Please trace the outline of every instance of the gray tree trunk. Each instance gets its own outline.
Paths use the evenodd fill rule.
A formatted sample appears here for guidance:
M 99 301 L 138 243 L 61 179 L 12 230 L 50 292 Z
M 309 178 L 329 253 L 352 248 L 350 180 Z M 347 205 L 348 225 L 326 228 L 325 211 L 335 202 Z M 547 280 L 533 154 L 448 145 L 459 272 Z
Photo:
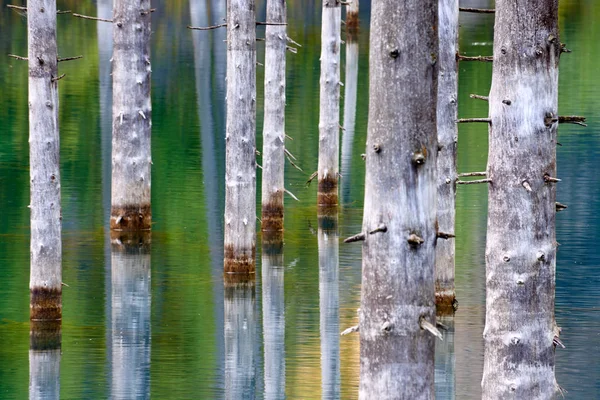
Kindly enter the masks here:
M 28 88 L 29 110 L 30 183 L 31 231 L 30 254 L 30 320 L 61 320 L 62 316 L 62 283 L 61 207 L 59 153 L 58 98 L 58 67 L 56 33 L 56 0 L 29 0 L 27 9 L 29 84 Z
M 344 97 L 344 114 L 342 138 L 341 175 L 345 178 L 341 181 L 342 187 L 342 198 L 343 202 L 350 201 L 351 179 L 352 152 L 355 129 L 357 98 L 359 47 L 357 39 L 358 29 L 358 0 L 351 2 L 347 8 L 346 21 L 346 59 Z
M 111 346 L 112 352 L 111 357 L 112 365 L 111 390 L 112 398 L 150 398 L 151 319 L 151 232 L 146 232 L 140 236 L 136 234 L 112 240 L 111 253 L 111 303 L 112 317 Z
M 233 400 L 239 399 L 254 398 L 256 386 L 255 372 L 256 362 L 255 346 L 257 333 L 257 318 L 255 304 L 255 285 L 253 280 L 245 280 L 244 276 L 234 275 L 227 275 L 225 279 L 224 323 L 225 349 L 225 398 Z
M 135 2 L 124 0 L 114 0 L 113 21 L 113 101 L 112 176 L 111 211 L 110 227 L 114 230 L 134 231 L 151 229 L 151 99 L 150 95 L 151 85 L 150 45 L 151 25 L 150 0 L 140 0 Z
M 276 400 L 285 398 L 285 370 L 286 366 L 285 357 L 285 312 L 284 289 L 284 271 L 283 242 L 278 245 L 263 246 L 262 257 L 262 290 L 264 346 L 264 398 Z
M 268 25 L 266 29 L 264 112 L 262 173 L 262 231 L 283 231 L 284 177 L 285 122 L 286 80 L 286 55 L 287 39 L 286 26 Z M 286 23 L 286 0 L 267 0 L 267 22 L 280 23 Z
M 318 238 L 319 264 L 319 299 L 320 321 L 321 354 L 322 394 L 322 399 L 336 399 L 340 398 L 341 377 L 340 372 L 340 336 L 339 313 L 339 243 L 337 229 L 338 218 L 337 213 L 333 216 L 319 217 Z
M 458 111 L 457 103 L 458 95 L 458 63 L 456 57 L 458 49 L 458 27 L 459 5 L 458 0 L 439 0 L 439 39 L 437 121 L 438 143 L 439 148 L 437 166 L 437 218 L 439 231 L 446 233 L 455 234 L 455 207 L 457 168 L 457 151 L 458 129 L 457 125 Z M 435 278 L 436 302 L 439 311 L 448 312 L 454 312 L 455 292 L 454 280 L 455 270 L 455 240 L 452 236 L 447 239 L 438 240 L 436 248 L 436 267 Z
M 232 0 L 227 3 L 227 96 L 226 149 L 226 185 L 224 251 L 224 270 L 228 273 L 255 273 L 256 224 L 256 160 L 255 150 L 256 102 L 256 58 L 255 5 L 254 0 Z
M 318 205 L 325 206 L 336 206 L 338 202 L 339 146 L 339 135 L 340 125 L 339 116 L 340 82 L 341 8 L 339 0 L 323 0 L 322 15 L 321 50 L 320 102 L 319 131 L 318 182 Z
M 437 145 L 436 124 L 438 40 L 437 34 L 438 0 L 373 1 L 370 38 L 370 85 L 363 230 L 364 236 L 360 324 L 360 355 L 361 363 L 359 397 L 363 399 L 431 399 L 434 395 L 434 335 L 421 328 L 423 320 L 435 325 L 435 298 L 434 283 L 436 228 L 436 173 Z
M 484 331 L 485 352 L 482 385 L 484 399 L 512 398 L 527 399 L 550 399 L 558 392 L 554 372 L 554 339 L 556 326 L 554 316 L 555 274 L 557 244 L 555 237 L 555 210 L 556 184 L 552 180 L 556 175 L 556 155 L 558 87 L 558 67 L 560 52 L 558 36 L 558 0 L 497 0 L 494 42 L 494 59 L 492 85 L 489 100 L 491 122 L 487 176 L 492 181 L 489 187 L 487 241 L 486 250 L 486 323 Z

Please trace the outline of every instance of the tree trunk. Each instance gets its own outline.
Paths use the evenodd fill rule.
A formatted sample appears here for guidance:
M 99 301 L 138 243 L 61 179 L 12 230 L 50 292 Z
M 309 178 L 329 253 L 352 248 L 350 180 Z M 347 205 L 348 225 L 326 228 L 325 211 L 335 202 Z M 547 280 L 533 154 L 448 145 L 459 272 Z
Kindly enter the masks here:
M 110 227 L 114 230 L 133 231 L 151 229 L 151 112 L 151 99 L 150 95 L 151 83 L 150 47 L 151 21 L 150 0 L 140 0 L 136 2 L 124 0 L 114 0 L 113 21 L 113 95 L 112 182 Z
M 484 399 L 510 398 L 529 399 L 551 399 L 558 389 L 554 374 L 554 339 L 556 326 L 554 316 L 555 272 L 557 244 L 555 238 L 555 210 L 556 184 L 552 180 L 556 175 L 556 159 L 558 71 L 560 44 L 558 37 L 558 0 L 513 1 L 497 0 L 496 5 L 493 76 L 489 101 L 491 122 L 487 176 L 491 181 L 489 188 L 486 258 L 486 311 L 484 369 L 482 385 Z
M 111 348 L 112 371 L 111 384 L 111 398 L 150 398 L 151 324 L 151 256 L 150 252 L 151 240 L 151 232 L 144 232 L 141 236 L 137 234 L 117 237 L 113 234 L 111 249 L 111 309 L 112 313 Z
M 458 95 L 458 65 L 456 57 L 458 49 L 458 25 L 459 7 L 458 0 L 439 0 L 439 39 L 437 121 L 438 138 L 437 185 L 437 216 L 439 232 L 455 234 L 455 207 L 457 168 L 457 151 L 458 129 L 457 125 L 458 111 L 457 103 Z M 440 312 L 454 312 L 455 294 L 454 278 L 455 272 L 455 240 L 453 236 L 446 239 L 438 240 L 436 248 L 436 268 L 435 277 L 436 303 Z
M 437 145 L 436 124 L 438 39 L 437 34 L 438 0 L 373 1 L 372 8 L 370 55 L 370 85 L 363 231 L 364 235 L 360 325 L 360 354 L 361 364 L 359 398 L 364 399 L 431 399 L 434 395 L 434 335 L 421 328 L 423 320 L 435 325 L 435 302 L 434 279 L 436 232 L 436 171 Z
M 339 131 L 340 127 L 339 118 L 340 82 L 340 47 L 341 8 L 339 0 L 323 0 L 322 17 L 321 48 L 320 106 L 319 129 L 318 183 L 318 205 L 325 206 L 336 206 L 338 202 L 339 138 Z
M 255 273 L 256 222 L 256 161 L 255 156 L 256 96 L 256 60 L 255 7 L 254 0 L 230 0 L 227 5 L 227 90 L 226 155 L 226 199 L 225 203 L 224 270 L 228 273 Z
M 262 231 L 283 231 L 284 166 L 285 132 L 286 69 L 286 55 L 287 39 L 286 26 L 268 25 L 266 29 L 264 115 L 262 173 Z M 286 0 L 267 0 L 267 22 L 286 23 Z
M 30 320 L 62 320 L 62 268 L 60 170 L 59 164 L 58 89 L 58 70 L 56 32 L 56 0 L 29 0 L 27 15 L 28 32 L 29 98 L 30 189 L 31 226 L 30 261 Z
M 319 299 L 320 321 L 321 353 L 322 385 L 322 399 L 340 399 L 341 378 L 340 373 L 340 337 L 339 314 L 339 248 L 337 228 L 338 217 L 337 213 L 331 216 L 319 217 L 318 236 L 319 264 Z
M 32 327 L 32 335 L 29 353 L 29 400 L 36 400 L 38 399 L 43 400 L 60 399 L 60 372 L 61 350 L 61 341 L 60 324 L 57 330 L 46 331 L 42 340 L 37 336 L 40 332 L 34 332 L 38 327 Z M 31 8 L 31 1 L 29 5 Z
M 342 199 L 344 203 L 350 201 L 351 179 L 352 151 L 355 128 L 357 96 L 359 49 L 357 38 L 358 28 L 358 0 L 354 0 L 347 6 L 346 23 L 346 61 L 344 95 L 344 116 L 342 138 L 342 149 L 341 174 L 344 178 L 342 180 Z
M 264 350 L 264 380 L 265 400 L 285 399 L 285 369 L 286 365 L 285 358 L 285 313 L 284 290 L 284 272 L 283 241 L 276 245 L 263 246 L 262 265 L 262 275 Z

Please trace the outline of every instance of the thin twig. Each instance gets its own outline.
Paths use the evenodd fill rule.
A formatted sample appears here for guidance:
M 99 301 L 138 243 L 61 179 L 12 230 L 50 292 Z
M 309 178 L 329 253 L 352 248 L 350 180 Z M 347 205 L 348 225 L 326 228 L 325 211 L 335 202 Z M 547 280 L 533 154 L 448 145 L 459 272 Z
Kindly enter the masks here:
M 57 61 L 60 62 L 75 60 L 83 58 L 83 55 L 79 55 L 81 56 L 68 57 L 64 58 L 58 58 Z
M 79 18 L 91 20 L 106 22 L 112 23 L 114 21 L 111 19 L 106 19 L 95 17 L 87 16 L 75 13 L 72 14 L 72 15 Z
M 485 176 L 487 175 L 486 172 L 470 172 L 468 173 L 461 173 L 457 175 L 460 177 L 464 177 L 481 176 Z
M 475 184 L 487 183 L 491 183 L 493 181 L 490 179 L 480 179 L 482 180 L 477 180 L 465 181 L 457 180 L 456 184 L 462 184 L 466 185 Z
M 24 11 L 26 12 L 27 11 L 27 7 L 20 6 L 14 5 L 9 5 L 11 4 L 7 5 L 8 8 Z
M 478 13 L 495 13 L 495 9 L 487 9 L 473 8 L 463 7 L 459 7 L 459 11 L 463 12 Z
M 14 58 L 18 60 L 28 61 L 28 58 L 26 57 L 22 57 L 17 55 L 9 54 L 8 55 L 8 56 Z
M 467 56 L 461 55 L 457 53 L 457 60 L 462 61 L 476 61 L 489 62 L 493 62 L 493 57 L 491 56 Z
M 293 155 L 286 147 L 284 150 L 285 154 L 286 154 L 290 157 L 295 160 L 296 160 L 298 159 L 294 156 Z
M 307 187 L 310 186 L 311 183 L 314 178 L 317 177 L 318 173 L 318 171 L 315 171 L 309 178 L 306 182 L 306 185 Z
M 55 82 L 65 77 L 66 75 L 67 74 L 63 74 L 55 78 L 53 78 L 50 80 L 53 82 Z
M 582 116 L 576 116 L 572 115 L 574 116 L 559 116 L 558 121 L 560 123 L 571 123 L 587 127 L 587 123 L 585 125 L 586 117 Z
M 470 97 L 472 99 L 477 99 L 485 101 L 489 101 L 489 97 L 488 96 L 484 96 L 475 94 L 471 94 Z
M 490 123 L 492 122 L 491 118 L 467 118 L 465 119 L 459 119 L 458 118 L 457 123 Z
M 429 322 L 422 316 L 421 315 L 419 322 L 420 327 L 425 330 L 430 331 L 429 332 L 443 341 L 443 336 L 436 326 L 435 326 Z
M 352 333 L 359 332 L 359 326 L 357 325 L 355 326 L 353 326 L 346 329 L 343 332 L 339 335 L 344 336 Z
M 364 241 L 366 237 L 365 233 L 362 232 L 347 238 L 344 241 L 344 243 L 350 243 L 360 241 Z
M 299 201 L 300 201 L 294 194 L 287 189 L 284 188 L 285 193 L 286 193 L 291 196 L 294 200 Z
M 223 23 L 225 24 L 221 24 L 213 26 L 203 27 L 199 27 L 187 26 L 188 29 L 195 30 L 209 30 L 216 29 L 224 27 L 227 27 L 227 23 Z

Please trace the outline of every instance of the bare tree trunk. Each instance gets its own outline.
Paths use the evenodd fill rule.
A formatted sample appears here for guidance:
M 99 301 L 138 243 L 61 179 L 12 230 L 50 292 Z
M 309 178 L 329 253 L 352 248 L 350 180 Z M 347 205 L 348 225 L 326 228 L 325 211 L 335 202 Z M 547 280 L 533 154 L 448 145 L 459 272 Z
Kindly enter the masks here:
M 554 338 L 556 325 L 554 317 L 555 274 L 557 244 L 555 239 L 556 159 L 558 72 L 560 45 L 558 38 L 558 0 L 513 1 L 497 0 L 494 42 L 494 59 L 492 85 L 489 100 L 491 120 L 487 176 L 492 181 L 489 188 L 486 258 L 486 311 L 484 369 L 482 385 L 484 399 L 512 398 L 527 399 L 550 399 L 558 392 L 554 372 Z
M 458 110 L 457 104 L 458 94 L 458 65 L 456 57 L 458 49 L 458 25 L 459 7 L 458 0 L 439 0 L 439 60 L 437 116 L 438 144 L 439 148 L 437 166 L 437 208 L 438 231 L 454 235 L 455 229 L 455 207 L 457 168 L 457 150 L 458 130 L 457 126 Z M 436 302 L 439 311 L 448 312 L 454 312 L 455 294 L 454 278 L 455 272 L 455 241 L 454 237 L 438 240 L 436 248 L 436 281 L 435 285 L 436 295 Z
M 224 331 L 225 341 L 225 399 L 237 399 L 254 398 L 256 387 L 255 371 L 256 365 L 255 343 L 256 339 L 257 319 L 255 305 L 255 285 L 253 280 L 248 280 L 238 275 L 227 275 L 225 279 L 225 299 L 224 303 L 225 327 Z
M 340 336 L 339 313 L 339 245 L 337 229 L 338 218 L 337 213 L 331 216 L 319 217 L 318 237 L 319 259 L 319 298 L 321 349 L 322 389 L 322 399 L 336 399 L 340 397 L 341 382 L 340 369 Z
M 286 374 L 285 369 L 286 365 L 285 358 L 285 313 L 284 290 L 284 272 L 283 241 L 277 245 L 273 244 L 267 246 L 263 245 L 262 266 L 263 321 L 264 341 L 264 399 L 285 399 L 285 380 Z
M 285 121 L 286 79 L 286 54 L 287 40 L 286 25 L 267 25 L 266 30 L 264 112 L 262 182 L 262 231 L 283 231 L 284 177 Z M 267 22 L 286 23 L 286 0 L 267 0 Z
M 30 337 L 29 364 L 29 399 L 34 400 L 38 399 L 43 400 L 60 399 L 60 372 L 61 350 L 61 332 L 60 323 L 52 322 L 46 323 L 32 322 Z M 29 5 L 31 8 L 31 1 Z
M 150 398 L 151 317 L 151 256 L 150 252 L 151 240 L 151 232 L 145 232 L 140 235 L 136 234 L 119 237 L 115 237 L 114 232 L 111 249 L 111 299 L 112 321 L 111 342 L 112 352 L 111 356 L 112 366 L 111 389 L 112 398 Z
M 318 183 L 318 205 L 327 206 L 334 206 L 338 204 L 339 147 L 339 132 L 340 126 L 339 115 L 340 81 L 341 8 L 339 0 L 323 0 L 322 17 L 321 50 L 320 104 L 319 132 Z
M 436 124 L 438 39 L 437 34 L 438 0 L 382 1 L 372 3 L 370 58 L 370 95 L 363 230 L 364 235 L 360 325 L 360 354 L 361 364 L 359 398 L 364 399 L 430 399 L 434 397 L 434 336 L 423 328 L 427 323 L 435 325 L 435 302 L 434 279 L 436 231 L 436 173 L 437 145 Z
M 354 0 L 347 6 L 346 19 L 346 61 L 344 95 L 344 116 L 342 138 L 342 158 L 341 162 L 342 188 L 342 198 L 344 202 L 350 201 L 351 179 L 352 151 L 355 128 L 357 96 L 359 49 L 357 38 L 358 30 L 358 0 Z
M 256 96 L 256 60 L 255 7 L 254 0 L 230 0 L 227 5 L 227 97 L 226 150 L 226 199 L 225 203 L 224 270 L 228 273 L 255 273 L 256 222 L 256 161 L 255 156 Z
M 58 89 L 58 66 L 56 34 L 56 0 L 29 0 L 27 13 L 28 35 L 29 95 L 30 192 L 31 226 L 30 259 L 30 320 L 62 320 L 62 266 L 60 172 L 59 162 Z
M 114 0 L 113 21 L 113 101 L 112 176 L 111 213 L 110 227 L 114 230 L 134 231 L 151 229 L 151 109 L 151 99 L 150 95 L 151 83 L 150 47 L 151 21 L 150 0 L 140 0 L 135 2 L 124 0 Z

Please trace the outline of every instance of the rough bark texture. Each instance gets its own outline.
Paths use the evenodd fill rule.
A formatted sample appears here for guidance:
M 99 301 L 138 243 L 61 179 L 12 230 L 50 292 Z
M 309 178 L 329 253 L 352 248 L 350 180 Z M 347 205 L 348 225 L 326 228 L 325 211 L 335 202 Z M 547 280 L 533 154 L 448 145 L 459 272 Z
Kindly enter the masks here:
M 279 241 L 279 245 L 273 244 L 265 246 L 263 243 L 262 268 L 262 291 L 264 346 L 264 387 L 266 400 L 276 400 L 285 398 L 285 370 L 286 366 L 285 359 L 285 312 L 284 289 L 284 271 L 283 242 Z
M 352 152 L 355 129 L 357 98 L 358 68 L 359 54 L 359 47 L 356 36 L 351 36 L 348 30 L 346 41 L 346 62 L 345 75 L 344 98 L 344 114 L 342 138 L 341 175 L 345 178 L 341 180 L 342 192 L 342 200 L 345 204 L 353 198 L 350 196 L 351 186 L 351 178 Z M 348 10 L 347 22 L 350 14 L 350 10 Z
M 58 320 L 62 319 L 61 284 L 62 280 L 61 209 L 59 154 L 58 99 L 58 82 L 53 79 L 58 77 L 56 31 L 56 4 L 54 0 L 29 0 L 27 10 L 29 83 L 28 89 L 29 107 L 30 181 L 31 238 L 30 247 L 30 319 L 35 320 Z
M 150 47 L 151 21 L 150 0 L 129 1 L 125 0 L 114 0 L 113 19 L 113 108 L 112 125 L 113 129 L 112 148 L 112 183 L 110 228 L 116 230 L 146 230 L 151 229 L 151 120 L 151 99 L 150 95 L 151 83 Z
M 560 48 L 558 37 L 558 0 L 497 0 L 496 7 L 493 78 L 489 100 L 491 120 L 487 176 L 492 180 L 489 191 L 486 261 L 486 323 L 484 331 L 485 352 L 482 385 L 484 399 L 551 399 L 556 393 L 553 340 L 555 325 L 554 313 L 555 269 L 557 244 L 555 238 L 555 209 L 556 185 L 544 177 L 556 177 L 556 152 L 557 118 L 558 67 Z
M 359 0 L 351 0 L 346 9 L 346 18 L 345 23 L 347 35 L 346 42 L 356 42 L 359 29 Z
M 319 217 L 318 238 L 319 264 L 319 299 L 320 321 L 321 351 L 322 397 L 328 399 L 335 399 L 340 398 L 341 377 L 340 372 L 340 350 L 339 303 L 339 240 L 337 230 L 337 214 L 326 217 Z
M 233 400 L 240 399 L 254 398 L 256 386 L 255 372 L 256 368 L 256 353 L 257 319 L 255 303 L 255 285 L 253 280 L 243 280 L 241 273 L 229 276 L 237 281 L 225 280 L 225 298 L 224 303 L 225 325 L 224 333 L 225 337 L 225 398 Z
M 60 399 L 60 372 L 61 350 L 59 344 L 58 348 L 42 350 L 29 349 L 29 400 L 36 400 Z
M 286 55 L 287 39 L 286 26 L 268 25 L 266 29 L 264 112 L 262 173 L 262 231 L 283 230 L 284 180 L 285 119 L 286 81 Z M 267 0 L 267 22 L 280 23 L 286 23 L 286 0 Z
M 458 117 L 457 101 L 458 97 L 458 65 L 456 57 L 458 49 L 458 25 L 459 7 L 458 0 L 439 0 L 439 40 L 437 122 L 438 142 L 439 148 L 437 166 L 437 210 L 438 228 L 441 232 L 455 234 L 455 205 L 457 170 L 456 164 L 457 154 L 458 129 L 456 121 Z M 455 240 L 452 236 L 447 239 L 439 239 L 436 248 L 436 270 L 435 277 L 436 301 L 439 311 L 446 312 L 454 312 L 455 292 L 454 280 L 455 270 Z
M 227 110 L 226 133 L 226 187 L 224 249 L 224 271 L 230 273 L 255 273 L 256 222 L 256 161 L 255 156 L 256 96 L 256 53 L 255 8 L 254 0 L 230 0 L 227 5 Z
M 151 257 L 150 250 L 151 242 L 150 231 L 141 235 L 137 234 L 117 237 L 112 234 L 111 255 L 111 306 L 112 314 L 111 347 L 112 355 L 111 398 L 150 398 L 151 314 Z
M 321 48 L 320 102 L 319 133 L 318 178 L 318 197 L 317 201 L 319 205 L 329 206 L 338 204 L 339 146 L 339 132 L 340 128 L 339 113 L 340 87 L 340 56 L 341 8 L 339 0 L 323 0 L 322 17 Z
M 372 2 L 370 57 L 370 97 L 367 146 L 365 196 L 363 228 L 364 234 L 360 326 L 360 355 L 361 363 L 359 397 L 363 399 L 431 399 L 434 395 L 434 336 L 419 326 L 421 318 L 435 325 L 434 269 L 436 234 L 436 168 L 437 148 L 436 119 L 438 39 L 437 34 L 438 0 L 381 1 Z

